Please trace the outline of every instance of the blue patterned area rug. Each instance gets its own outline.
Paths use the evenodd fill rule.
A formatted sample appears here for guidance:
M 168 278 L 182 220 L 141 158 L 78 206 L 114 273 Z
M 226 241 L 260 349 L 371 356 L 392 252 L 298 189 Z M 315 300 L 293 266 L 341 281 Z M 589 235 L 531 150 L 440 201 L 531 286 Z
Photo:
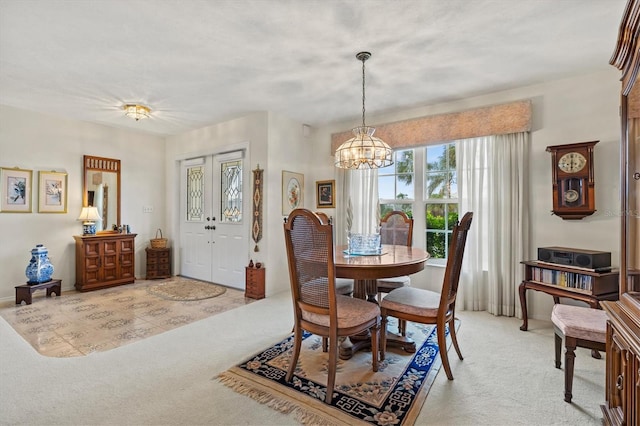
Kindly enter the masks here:
M 326 388 L 328 354 L 322 352 L 321 337 L 310 334 L 305 335 L 296 371 L 291 382 L 287 383 L 285 379 L 290 360 L 293 341 L 293 335 L 220 374 L 217 379 L 237 392 L 248 396 L 263 404 L 287 414 L 293 413 L 296 420 L 303 424 L 326 425 L 341 424 L 409 425 L 414 423 L 423 405 L 429 390 L 441 366 L 435 327 L 412 323 L 407 323 L 407 333 L 416 343 L 417 351 L 413 355 L 396 348 L 389 348 L 386 352 L 386 359 L 380 363 L 378 373 L 371 370 L 371 352 L 361 351 L 348 360 L 338 360 L 334 397 L 331 406 L 324 403 Z M 449 356 L 454 366 L 458 356 L 453 351 Z M 390 317 L 389 330 L 397 329 L 396 323 Z M 447 347 L 451 343 L 447 330 Z M 456 329 L 460 326 L 456 320 Z

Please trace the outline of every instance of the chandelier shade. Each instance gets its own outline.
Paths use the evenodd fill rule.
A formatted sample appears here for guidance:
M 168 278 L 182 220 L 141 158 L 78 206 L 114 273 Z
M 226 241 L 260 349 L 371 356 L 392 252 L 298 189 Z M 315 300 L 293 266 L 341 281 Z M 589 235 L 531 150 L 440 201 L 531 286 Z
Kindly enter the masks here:
M 385 142 L 378 138 L 373 136 L 375 129 L 374 127 L 362 126 L 352 129 L 354 137 L 345 142 L 338 147 L 335 154 L 335 165 L 340 168 L 350 169 L 377 168 L 381 168 L 393 164 L 392 150 Z
M 343 143 L 338 147 L 335 153 L 335 166 L 340 168 L 351 169 L 374 169 L 386 167 L 393 164 L 393 152 L 389 145 L 382 140 L 373 136 L 376 128 L 365 125 L 365 61 L 370 58 L 371 53 L 367 52 L 359 52 L 355 57 L 362 62 L 362 125 L 353 129 L 354 137 Z
M 138 121 L 141 119 L 149 118 L 150 114 L 150 108 L 143 105 L 135 104 L 126 104 L 123 108 L 125 111 L 125 115 Z

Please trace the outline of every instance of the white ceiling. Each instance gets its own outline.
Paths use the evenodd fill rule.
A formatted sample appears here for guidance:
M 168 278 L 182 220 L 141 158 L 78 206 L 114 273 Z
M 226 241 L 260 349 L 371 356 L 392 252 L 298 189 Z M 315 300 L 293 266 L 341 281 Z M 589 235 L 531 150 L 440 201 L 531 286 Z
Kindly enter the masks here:
M 373 53 L 366 63 L 366 115 L 411 107 L 439 103 L 570 76 L 608 69 L 626 0 L 204 0 L 0 0 L 0 104 L 76 119 L 164 135 L 177 134 L 258 111 L 274 111 L 311 126 L 347 120 L 360 120 L 362 104 L 361 64 L 354 55 L 364 49 Z M 151 119 L 137 122 L 123 116 L 122 104 L 143 102 L 153 110 Z

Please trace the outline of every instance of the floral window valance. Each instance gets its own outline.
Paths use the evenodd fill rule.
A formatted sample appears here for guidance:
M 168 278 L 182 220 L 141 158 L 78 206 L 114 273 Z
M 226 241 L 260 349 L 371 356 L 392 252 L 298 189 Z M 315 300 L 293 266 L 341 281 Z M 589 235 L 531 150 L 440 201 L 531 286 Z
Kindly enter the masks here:
M 374 126 L 376 127 L 376 136 L 387 142 L 393 148 L 404 148 L 416 146 L 421 146 L 434 142 L 443 142 L 485 136 L 526 132 L 531 130 L 532 108 L 530 99 L 505 104 L 483 107 L 465 111 L 422 117 Z M 332 152 L 334 152 L 340 144 L 351 137 L 351 131 L 332 134 L 331 143 Z

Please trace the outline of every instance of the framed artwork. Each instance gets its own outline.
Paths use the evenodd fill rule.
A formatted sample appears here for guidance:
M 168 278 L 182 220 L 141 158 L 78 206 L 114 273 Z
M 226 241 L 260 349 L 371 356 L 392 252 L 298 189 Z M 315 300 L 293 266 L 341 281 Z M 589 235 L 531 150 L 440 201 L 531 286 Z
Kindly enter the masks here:
M 0 168 L 0 212 L 28 213 L 32 212 L 31 190 L 32 186 L 32 171 L 16 168 Z
M 316 202 L 317 208 L 335 208 L 335 180 L 327 180 L 325 181 L 316 181 Z
M 38 212 L 43 213 L 67 213 L 67 174 L 53 171 L 49 172 L 40 171 L 39 174 L 39 181 Z
M 294 209 L 304 207 L 304 176 L 303 174 L 287 171 L 282 171 L 282 214 L 287 215 Z

